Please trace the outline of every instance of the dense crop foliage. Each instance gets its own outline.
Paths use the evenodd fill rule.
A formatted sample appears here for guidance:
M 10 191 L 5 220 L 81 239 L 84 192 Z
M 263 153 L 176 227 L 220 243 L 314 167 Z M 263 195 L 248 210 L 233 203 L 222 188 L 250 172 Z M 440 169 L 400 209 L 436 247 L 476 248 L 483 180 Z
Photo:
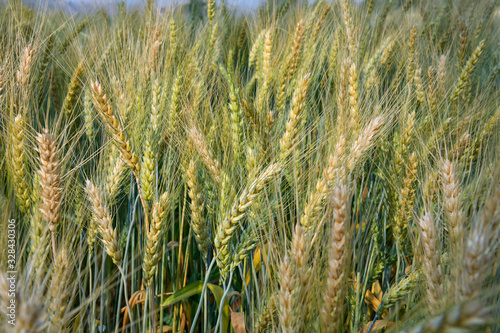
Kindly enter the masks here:
M 17 271 L 14 294 L 9 273 L 0 275 L 1 330 L 7 332 L 328 332 L 499 332 L 500 155 L 500 10 L 497 1 L 316 1 L 285 0 L 266 3 L 257 12 L 242 15 L 213 0 L 161 9 L 151 0 L 142 9 L 131 10 L 121 3 L 111 10 L 73 16 L 58 11 L 29 8 L 14 0 L 0 4 L 0 271 Z M 11 325 L 8 306 L 15 300 L 16 326 Z

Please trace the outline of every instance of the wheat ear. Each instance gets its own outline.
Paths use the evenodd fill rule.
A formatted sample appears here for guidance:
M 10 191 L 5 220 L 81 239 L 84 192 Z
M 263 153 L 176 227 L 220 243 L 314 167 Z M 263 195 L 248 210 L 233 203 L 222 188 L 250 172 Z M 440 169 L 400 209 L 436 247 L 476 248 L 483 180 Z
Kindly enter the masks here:
M 54 258 L 56 258 L 56 250 L 57 226 L 61 218 L 60 212 L 62 191 L 60 175 L 59 174 L 60 168 L 55 139 L 46 129 L 43 133 L 39 133 L 37 137 L 40 169 L 38 170 L 41 190 L 40 197 L 42 201 L 40 205 L 40 210 L 42 214 L 42 218 L 47 222 L 52 235 L 52 246 Z
M 290 333 L 294 332 L 293 304 L 293 300 L 294 286 L 293 279 L 292 270 L 288 256 L 286 256 L 280 266 L 280 286 L 279 299 L 279 307 L 278 309 L 280 326 L 283 333 Z
M 328 272 L 323 300 L 323 305 L 321 311 L 321 318 L 322 332 L 333 332 L 336 328 L 336 324 L 339 319 L 339 313 L 342 308 L 342 295 L 341 295 L 345 264 L 345 260 L 346 256 L 345 249 L 347 226 L 349 218 L 349 208 L 348 191 L 346 185 L 341 185 L 334 188 L 332 196 L 333 202 L 333 213 L 334 221 L 331 235 L 332 235 L 328 265 Z
M 441 315 L 407 330 L 401 330 L 400 333 L 440 333 L 463 332 L 475 332 L 480 328 L 486 325 L 489 321 L 489 313 L 488 309 L 484 307 L 484 304 L 477 302 L 470 302 L 458 305 L 452 308 Z
M 13 179 L 16 192 L 15 192 L 18 205 L 20 209 L 23 213 L 27 213 L 31 205 L 30 194 L 30 184 L 28 183 L 29 175 L 29 170 L 25 156 L 26 142 L 25 132 L 26 128 L 22 114 L 20 114 L 15 117 L 12 132 L 13 145 L 12 146 L 12 152 L 14 175 Z
M 122 258 L 122 252 L 118 241 L 116 229 L 113 229 L 111 215 L 100 192 L 94 184 L 89 180 L 87 180 L 85 189 L 88 199 L 91 204 L 91 208 L 93 213 L 93 218 L 102 237 L 102 239 L 106 252 L 113 260 L 114 264 L 118 265 Z
M 463 266 L 463 287 L 461 291 L 462 298 L 470 297 L 480 290 L 483 280 L 486 275 L 485 272 L 493 266 L 492 262 L 499 244 L 500 222 L 500 186 L 497 185 L 487 202 L 481 214 L 476 221 L 467 240 L 465 248 L 465 258 L 460 262 Z
M 221 272 L 221 275 L 224 279 L 229 270 L 231 257 L 230 252 L 231 246 L 230 242 L 235 232 L 249 207 L 254 204 L 257 198 L 264 189 L 265 185 L 272 180 L 275 176 L 279 174 L 282 168 L 282 164 L 276 163 L 271 165 L 267 168 L 251 183 L 249 187 L 245 189 L 236 203 L 231 210 L 227 218 L 220 224 L 219 229 L 214 240 L 216 251 L 217 264 Z
M 164 193 L 157 202 L 153 205 L 152 217 L 149 229 L 146 234 L 146 244 L 144 249 L 143 268 L 146 287 L 150 287 L 156 270 L 156 266 L 161 256 L 161 242 L 164 230 L 165 230 L 165 220 L 166 210 L 168 203 L 168 193 Z
M 191 212 L 191 224 L 199 250 L 206 262 L 208 252 L 208 248 L 210 244 L 208 221 L 204 219 L 203 214 L 204 205 L 203 205 L 201 197 L 201 191 L 198 180 L 195 162 L 191 159 L 187 173 L 189 192 L 188 194 L 191 200 L 190 206 Z
M 137 177 L 140 170 L 140 166 L 138 162 L 138 159 L 134 152 L 122 126 L 114 115 L 107 97 L 104 93 L 101 85 L 98 81 L 90 83 L 93 94 L 94 103 L 103 122 L 106 128 L 109 132 L 120 151 L 122 158 L 126 164 L 134 173 Z
M 306 102 L 306 96 L 309 84 L 309 75 L 305 75 L 299 82 L 297 87 L 293 95 L 292 102 L 292 107 L 290 111 L 289 119 L 286 125 L 286 130 L 281 139 L 280 140 L 280 149 L 281 147 L 280 158 L 284 160 L 289 157 L 293 150 L 292 148 L 295 143 L 299 128 L 298 128 L 301 121 L 302 113 L 304 110 Z
M 440 261 L 440 255 L 441 250 L 438 246 L 438 237 L 432 216 L 430 212 L 426 211 L 422 217 L 418 222 L 421 232 L 421 242 L 424 254 L 423 257 L 427 287 L 426 291 L 430 309 L 433 312 L 438 310 L 441 303 L 443 294 L 442 285 L 442 271 Z

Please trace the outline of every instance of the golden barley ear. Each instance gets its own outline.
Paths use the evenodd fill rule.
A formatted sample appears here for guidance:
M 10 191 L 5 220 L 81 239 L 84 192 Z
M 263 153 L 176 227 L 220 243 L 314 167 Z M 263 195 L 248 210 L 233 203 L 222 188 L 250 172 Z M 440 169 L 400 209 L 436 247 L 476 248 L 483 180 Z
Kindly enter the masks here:
M 57 225 L 59 224 L 61 217 L 60 209 L 62 204 L 62 184 L 60 176 L 60 163 L 57 154 L 57 149 L 56 142 L 53 136 L 45 129 L 43 133 L 39 133 L 37 137 L 38 145 L 37 151 L 39 152 L 39 164 L 40 168 L 38 172 L 41 192 L 40 194 L 41 202 L 39 207 L 43 220 L 47 222 L 52 235 L 52 244 L 54 259 L 56 256 L 56 252 Z
M 115 265 L 118 265 L 121 261 L 122 257 L 122 253 L 117 236 L 117 231 L 113 228 L 111 215 L 102 195 L 96 186 L 89 180 L 87 180 L 85 189 L 88 199 L 91 204 L 91 209 L 93 213 L 93 217 L 99 232 L 101 235 L 103 244 L 104 244 L 106 252 L 112 259 Z
M 97 110 L 107 130 L 111 135 L 121 154 L 122 158 L 126 164 L 134 173 L 137 178 L 140 171 L 140 167 L 137 156 L 133 150 L 125 131 L 113 112 L 113 111 L 107 97 L 104 93 L 102 86 L 99 82 L 96 81 L 91 83 L 91 89 L 93 93 L 93 99 Z

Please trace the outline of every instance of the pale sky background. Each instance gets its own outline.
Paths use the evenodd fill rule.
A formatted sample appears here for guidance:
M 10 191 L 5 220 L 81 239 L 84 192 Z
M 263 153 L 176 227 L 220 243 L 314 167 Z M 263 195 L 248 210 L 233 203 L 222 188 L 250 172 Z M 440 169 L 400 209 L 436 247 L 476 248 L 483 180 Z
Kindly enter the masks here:
M 97 4 L 100 5 L 106 5 L 118 3 L 118 0 L 23 0 L 23 2 L 32 4 L 35 3 L 39 4 L 48 2 L 50 8 L 58 5 L 62 5 L 61 7 L 79 8 L 88 4 L 90 8 Z M 263 3 L 266 0 L 225 0 L 226 6 L 233 9 L 237 9 L 241 11 L 251 11 L 257 8 L 259 4 Z M 160 6 L 182 4 L 188 3 L 190 0 L 156 0 L 156 3 Z M 145 4 L 147 0 L 125 0 L 125 3 L 130 6 L 135 6 Z M 216 4 L 220 4 L 220 0 L 216 0 Z

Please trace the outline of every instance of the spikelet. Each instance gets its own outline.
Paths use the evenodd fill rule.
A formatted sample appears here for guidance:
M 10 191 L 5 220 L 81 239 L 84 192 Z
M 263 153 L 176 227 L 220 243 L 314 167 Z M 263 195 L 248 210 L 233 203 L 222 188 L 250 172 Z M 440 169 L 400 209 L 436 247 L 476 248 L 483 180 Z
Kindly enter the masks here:
M 304 110 L 306 102 L 306 96 L 309 84 L 309 75 L 306 75 L 300 80 L 296 89 L 293 95 L 292 106 L 290 112 L 289 119 L 286 125 L 286 130 L 281 139 L 280 140 L 280 158 L 283 160 L 287 159 L 292 152 L 299 129 L 299 125 L 301 121 L 302 113 Z
M 164 219 L 169 198 L 168 193 L 164 193 L 157 202 L 153 205 L 152 219 L 146 234 L 146 244 L 144 248 L 143 263 L 144 279 L 146 287 L 150 288 L 156 270 L 156 266 L 161 256 L 161 242 L 164 230 L 165 230 L 165 223 Z
M 468 298 L 481 291 L 483 280 L 488 274 L 485 273 L 493 267 L 492 261 L 499 245 L 499 236 L 500 230 L 499 226 L 500 220 L 500 187 L 498 184 L 493 190 L 493 192 L 484 207 L 480 215 L 476 220 L 473 226 L 465 245 L 465 258 L 458 263 L 463 265 L 462 271 L 463 277 L 463 287 L 460 293 L 461 298 Z
M 295 73 L 299 59 L 301 47 L 305 29 L 303 19 L 297 25 L 295 32 L 295 35 L 293 43 L 292 51 L 291 51 L 287 74 L 288 80 L 292 80 L 291 79 Z
M 417 175 L 418 159 L 416 154 L 414 151 L 410 156 L 406 168 L 403 183 L 403 187 L 399 196 L 397 204 L 397 211 L 395 215 L 394 235 L 397 242 L 397 245 L 400 250 L 404 249 L 405 240 L 407 239 L 406 230 L 412 215 L 413 206 L 415 198 L 415 184 Z
M 471 56 L 465 65 L 455 85 L 449 100 L 455 101 L 461 95 L 468 84 L 469 84 L 471 75 L 485 47 L 484 40 L 482 40 L 476 48 Z
M 147 135 L 147 138 L 144 143 L 144 151 L 141 166 L 140 177 L 141 189 L 143 193 L 144 201 L 149 202 L 153 197 L 154 193 L 153 193 L 155 185 L 155 155 L 153 151 L 151 136 L 151 129 Z
M 448 160 L 443 160 L 441 163 L 441 180 L 443 195 L 443 201 L 445 215 L 448 226 L 450 241 L 453 247 L 452 250 L 455 257 L 460 260 L 463 243 L 465 215 L 462 208 L 461 197 L 461 186 L 457 178 L 455 162 Z
M 207 7 L 207 16 L 210 22 L 212 25 L 215 14 L 215 0 L 208 0 Z
M 350 10 L 348 2 L 348 0 L 342 0 L 342 11 L 347 38 L 350 55 L 351 60 L 352 59 L 356 59 L 357 57 L 357 44 L 355 36 L 354 28 L 354 24 L 352 18 L 350 14 Z
M 19 70 L 17 72 L 17 76 L 16 74 L 17 81 L 21 88 L 25 88 L 27 87 L 30 76 L 30 71 L 33 63 L 34 49 L 30 46 L 32 45 L 28 45 L 24 50 Z
M 152 92 L 151 113 L 151 117 L 150 117 L 153 133 L 156 133 L 158 129 L 159 125 L 160 117 L 159 110 L 160 106 L 161 90 L 162 90 L 158 79 L 156 79 L 153 86 Z
M 256 232 L 251 226 L 243 232 L 237 245 L 234 250 L 232 261 L 230 265 L 230 271 L 234 271 L 235 268 L 240 265 L 240 264 L 247 256 L 256 246 L 258 240 Z
M 85 189 L 88 199 L 91 204 L 91 209 L 93 213 L 93 218 L 101 235 L 106 252 L 112 259 L 114 264 L 118 265 L 121 261 L 122 257 L 122 252 L 118 242 L 117 233 L 116 229 L 113 229 L 112 224 L 112 219 L 108 208 L 100 192 L 94 184 L 89 180 L 87 180 Z
M 263 114 L 264 110 L 266 106 L 265 104 L 267 99 L 268 90 L 270 83 L 271 58 L 272 44 L 272 31 L 270 28 L 265 35 L 263 53 L 263 59 L 262 66 L 259 72 L 258 77 L 263 81 L 259 88 L 259 93 L 257 99 L 257 109 L 259 114 Z
M 167 136 L 171 137 L 174 133 L 176 129 L 180 111 L 181 105 L 180 97 L 181 99 L 182 80 L 183 78 L 180 69 L 177 73 L 174 83 L 172 87 L 171 97 L 169 110 L 168 117 L 167 132 Z
M 176 28 L 176 24 L 174 19 L 173 18 L 170 22 L 169 31 L 170 29 L 170 38 L 169 49 L 170 57 L 173 59 L 175 59 L 175 57 L 177 49 L 177 41 Z
M 221 182 L 222 171 L 219 164 L 217 160 L 214 159 L 211 151 L 207 145 L 204 138 L 202 134 L 196 127 L 192 127 L 188 132 L 189 137 L 192 141 L 195 148 L 201 156 L 202 159 L 205 165 L 208 169 L 213 178 L 216 183 L 220 184 Z
M 28 182 L 30 175 L 27 162 L 25 155 L 26 147 L 26 137 L 25 133 L 26 129 L 22 113 L 15 117 L 12 132 L 12 142 L 13 174 L 13 183 L 15 187 L 15 192 L 18 206 L 23 213 L 27 213 L 29 211 L 31 204 L 30 193 L 31 195 L 30 185 Z
M 91 141 L 93 140 L 95 135 L 94 122 L 94 111 L 92 101 L 92 99 L 89 92 L 86 90 L 84 93 L 83 105 L 84 111 L 84 120 L 86 132 L 85 132 L 88 140 Z
M 341 135 L 336 143 L 334 152 L 328 159 L 328 166 L 323 175 L 323 177 L 318 180 L 316 184 L 316 191 L 310 196 L 309 200 L 304 209 L 304 212 L 300 221 L 305 230 L 308 231 L 316 226 L 316 221 L 323 207 L 323 205 L 331 187 L 333 187 L 334 181 L 338 175 L 339 168 L 341 159 L 342 159 L 345 149 L 345 137 Z
M 39 133 L 37 137 L 40 169 L 38 170 L 41 192 L 40 197 L 42 201 L 39 207 L 43 220 L 47 222 L 52 235 L 52 244 L 54 257 L 56 254 L 56 237 L 57 227 L 61 218 L 60 209 L 62 202 L 62 192 L 61 181 L 59 173 L 60 169 L 55 138 L 45 129 L 43 133 Z
M 411 84 L 412 83 L 414 76 L 416 68 L 416 46 L 415 46 L 417 34 L 417 28 L 418 27 L 414 26 L 411 31 L 410 34 L 409 44 L 408 65 L 408 80 Z
M 350 112 L 349 116 L 350 124 L 350 130 L 356 133 L 358 128 L 359 118 L 358 112 L 359 112 L 358 108 L 359 100 L 358 81 L 358 77 L 355 63 L 351 62 L 349 73 L 349 83 L 348 88 L 349 98 Z
M 88 20 L 84 20 L 71 32 L 60 46 L 59 49 L 59 53 L 63 54 L 74 40 L 88 24 Z
M 421 233 L 421 239 L 420 239 L 423 250 L 423 261 L 425 269 L 427 301 L 428 301 L 431 312 L 439 310 L 442 300 L 443 295 L 442 280 L 442 271 L 440 261 L 440 256 L 441 250 L 439 247 L 439 236 L 437 233 L 431 213 L 426 210 L 424 214 L 418 222 Z
M 0 303 L 1 307 L 0 312 L 5 318 L 3 321 L 3 329 L 5 333 L 23 333 L 30 332 L 37 333 L 47 329 L 47 317 L 44 306 L 34 295 L 26 299 L 22 298 L 19 289 L 19 282 L 16 287 L 17 291 L 11 299 L 9 292 L 10 291 L 8 282 L 4 273 L 0 270 Z M 14 324 L 10 323 L 7 319 L 12 320 L 8 316 L 7 308 L 11 301 L 11 300 L 15 300 L 15 317 Z
M 339 49 L 340 30 L 336 30 L 331 50 L 329 55 L 328 62 L 329 65 L 328 70 L 328 74 L 330 78 L 333 78 L 335 73 L 334 74 L 335 69 L 337 66 L 337 57 Z
M 434 333 L 469 332 L 475 332 L 489 323 L 489 311 L 481 302 L 468 302 L 466 303 L 455 306 L 441 315 L 417 325 L 407 330 L 400 330 L 401 333 Z
M 232 258 L 230 254 L 231 245 L 230 243 L 235 232 L 249 207 L 253 205 L 264 188 L 273 178 L 279 174 L 282 168 L 281 164 L 277 163 L 269 166 L 246 188 L 232 208 L 226 219 L 220 224 L 214 240 L 216 251 L 217 264 L 221 272 L 221 276 L 225 278 L 230 267 L 230 262 Z
M 114 203 L 119 192 L 119 189 L 121 185 L 123 180 L 127 173 L 126 172 L 127 168 L 124 161 L 120 158 L 112 157 L 114 155 L 110 153 L 111 158 L 111 162 L 108 171 L 106 175 L 105 190 L 106 197 L 109 204 L 113 204 Z
M 414 72 L 414 74 L 413 81 L 415 85 L 417 98 L 418 102 L 423 103 L 421 104 L 425 103 L 425 95 L 422 80 L 421 73 L 421 69 L 419 66 Z
M 195 162 L 191 159 L 188 169 L 186 173 L 188 180 L 187 184 L 189 188 L 189 192 L 188 194 L 191 200 L 190 206 L 191 212 L 191 224 L 199 250 L 206 262 L 208 251 L 208 247 L 210 246 L 209 229 L 208 222 L 203 215 L 204 206 L 201 200 L 201 192 L 196 171 L 196 167 Z
M 331 235 L 332 235 L 328 265 L 328 272 L 323 299 L 323 305 L 321 311 L 321 316 L 322 332 L 333 332 L 337 327 L 336 323 L 340 319 L 340 315 L 342 310 L 342 286 L 346 261 L 345 244 L 346 244 L 347 224 L 349 220 L 349 206 L 348 191 L 346 185 L 340 185 L 335 187 L 332 197 L 333 199 L 333 213 L 334 221 Z
M 36 82 L 40 85 L 44 84 L 44 80 L 47 68 L 49 64 L 51 51 L 52 51 L 54 39 L 54 35 L 52 33 L 48 38 L 46 42 L 46 45 L 43 53 L 42 58 L 39 63 L 37 74 Z
M 140 170 L 140 166 L 138 162 L 138 159 L 133 150 L 122 126 L 117 119 L 112 110 L 106 95 L 104 93 L 102 87 L 98 81 L 90 83 L 93 94 L 94 103 L 103 122 L 106 128 L 111 135 L 115 143 L 119 149 L 122 157 L 128 168 L 130 168 L 137 177 Z
M 248 66 L 249 68 L 254 66 L 256 62 L 257 58 L 257 55 L 263 41 L 264 37 L 266 33 L 266 30 L 262 30 L 253 44 L 250 50 L 248 60 Z
M 276 305 L 276 300 L 275 296 L 269 298 L 269 299 L 261 311 L 258 318 L 256 327 L 255 332 L 259 333 L 263 333 L 268 331 L 269 326 L 271 326 L 276 315 L 277 311 Z
M 280 282 L 279 303 L 279 307 L 278 309 L 280 326 L 283 333 L 290 333 L 294 332 L 294 319 L 293 314 L 294 304 L 293 302 L 294 286 L 292 270 L 288 256 L 285 257 L 280 266 Z
M 397 302 L 401 300 L 405 297 L 416 287 L 420 280 L 421 276 L 420 271 L 416 270 L 411 273 L 406 277 L 390 288 L 384 295 L 377 311 L 378 312 L 382 311 L 389 308 Z
M 441 92 L 444 90 L 446 83 L 446 61 L 447 59 L 445 55 L 442 55 L 439 59 L 437 67 L 437 74 L 436 79 L 438 90 L 439 88 Z
M 236 87 L 234 82 L 230 74 L 226 70 L 223 66 L 219 66 L 222 73 L 228 82 L 229 88 L 229 109 L 231 113 L 232 142 L 235 155 L 235 158 L 238 159 L 241 157 L 241 153 L 243 148 L 242 145 L 244 141 L 243 134 L 243 120 L 241 114 L 240 104 L 238 99 L 239 91 Z
M 84 73 L 84 63 L 80 62 L 75 71 L 68 87 L 68 91 L 63 105 L 63 110 L 68 117 L 72 112 L 76 104 L 76 100 L 80 91 L 81 87 L 81 83 L 82 77 Z
M 373 146 L 374 140 L 377 135 L 382 127 L 384 118 L 382 116 L 378 116 L 372 119 L 368 125 L 353 144 L 351 148 L 351 152 L 347 163 L 347 171 L 349 172 L 353 170 L 360 162 L 365 153 Z
M 49 316 L 51 323 L 51 331 L 60 332 L 64 330 L 67 318 L 65 315 L 71 307 L 72 281 L 74 281 L 72 276 L 73 270 L 73 265 L 65 250 L 60 250 L 52 267 L 51 280 L 49 291 L 50 299 Z

